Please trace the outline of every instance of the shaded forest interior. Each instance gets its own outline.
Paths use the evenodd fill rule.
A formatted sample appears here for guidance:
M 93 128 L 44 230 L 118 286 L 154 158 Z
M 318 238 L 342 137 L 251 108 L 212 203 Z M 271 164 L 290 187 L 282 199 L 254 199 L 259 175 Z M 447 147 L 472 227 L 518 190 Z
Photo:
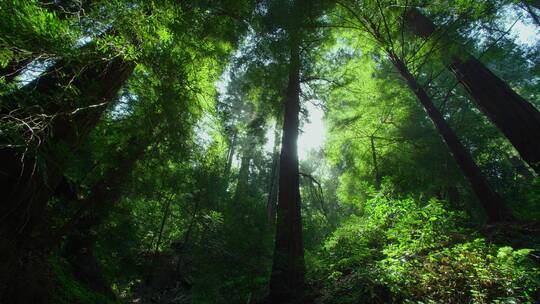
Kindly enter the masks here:
M 540 0 L 160 0 L 0 0 L 0 304 L 243 303 L 251 304 L 456 303 L 540 303 Z

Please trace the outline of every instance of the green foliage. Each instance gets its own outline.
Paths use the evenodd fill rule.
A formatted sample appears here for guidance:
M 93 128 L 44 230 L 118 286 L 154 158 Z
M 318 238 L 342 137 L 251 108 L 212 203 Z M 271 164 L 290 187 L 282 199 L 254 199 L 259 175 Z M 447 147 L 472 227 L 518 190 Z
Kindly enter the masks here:
M 41 213 L 39 247 L 67 225 L 70 230 L 56 244 L 62 251 L 73 231 L 93 239 L 79 249 L 92 251 L 107 282 L 122 300 L 151 300 L 168 292 L 196 303 L 240 303 L 263 301 L 268 291 L 275 226 L 268 213 L 270 190 L 277 188 L 276 167 L 279 162 L 279 129 L 272 153 L 265 148 L 270 133 L 283 125 L 283 102 L 287 84 L 291 43 L 300 43 L 301 112 L 306 113 L 305 102 L 318 103 L 324 109 L 327 141 L 323 147 L 300 162 L 303 235 L 310 295 L 318 303 L 532 303 L 540 301 L 540 269 L 530 261 L 538 248 L 537 230 L 514 238 L 514 226 L 502 226 L 495 236 L 483 232 L 481 212 L 467 182 L 428 117 L 389 61 L 390 54 L 398 55 L 406 62 L 495 189 L 504 197 L 518 220 L 537 221 L 540 217 L 540 179 L 529 172 L 505 137 L 474 107 L 445 65 L 448 55 L 466 48 L 532 104 L 540 105 L 539 44 L 523 45 L 506 32 L 504 25 L 517 16 L 513 0 L 408 1 L 404 0 L 344 1 L 148 1 L 144 0 L 76 1 L 0 0 L 0 152 L 16 148 L 21 162 L 36 158 L 36 173 L 58 173 L 64 178 Z M 55 303 L 116 303 L 115 299 L 96 293 L 74 278 L 66 260 L 55 253 L 50 259 Z M 136 67 L 106 106 L 86 102 L 97 88 L 96 74 L 85 80 L 79 76 L 96 64 L 110 69 L 112 59 L 133 63 Z M 419 8 L 445 32 L 444 39 L 426 41 L 410 34 L 403 26 L 403 14 L 412 6 Z M 74 147 L 54 138 L 62 132 L 48 128 L 55 121 L 71 122 L 86 114 L 92 130 L 73 129 Z M 81 232 L 67 224 L 81 214 L 98 218 L 90 228 Z M 40 92 L 35 85 L 57 71 L 60 79 Z M 530 250 L 507 246 L 523 241 Z M 50 186 L 47 174 L 41 186 Z M 368 19 L 371 27 L 361 26 Z
M 55 289 L 53 303 L 64 304 L 93 304 L 97 303 L 110 304 L 119 304 L 120 302 L 105 295 L 93 291 L 76 279 L 71 272 L 69 263 L 57 256 L 50 257 L 50 263 L 52 270 L 53 283 Z
M 443 201 L 431 200 L 423 204 L 411 199 L 397 200 L 377 197 L 368 201 L 363 217 L 354 216 L 342 224 L 325 242 L 319 252 L 313 252 L 310 260 L 310 278 L 315 286 L 324 287 L 321 297 L 324 303 L 383 303 L 391 301 L 399 301 L 425 303 L 532 303 L 538 299 L 537 291 L 540 283 L 540 271 L 530 258 L 531 249 L 516 250 L 511 247 L 491 244 L 470 229 L 462 228 L 464 217 L 462 213 L 454 211 Z
M 0 3 L 0 29 L 2 32 L 2 37 L 0 40 L 0 45 L 3 55 L 11 55 L 2 58 L 17 59 L 33 53 L 45 52 L 46 56 L 65 55 L 62 51 L 66 51 L 69 46 L 69 43 L 73 43 L 77 30 L 70 26 L 69 22 L 57 18 L 56 14 L 48 11 L 39 5 L 39 1 L 31 0 L 33 1 L 7 0 Z M 0 68 L 7 66 L 7 61 L 1 60 Z M 16 33 L 10 30 L 17 28 Z

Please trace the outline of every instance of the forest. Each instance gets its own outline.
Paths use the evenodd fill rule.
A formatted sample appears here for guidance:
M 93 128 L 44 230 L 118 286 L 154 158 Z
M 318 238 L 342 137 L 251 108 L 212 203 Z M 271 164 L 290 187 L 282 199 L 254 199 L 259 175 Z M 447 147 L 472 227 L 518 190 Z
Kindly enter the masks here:
M 540 303 L 540 0 L 0 0 L 0 304 L 93 304 L 219 304 L 494 303 L 499 304 Z

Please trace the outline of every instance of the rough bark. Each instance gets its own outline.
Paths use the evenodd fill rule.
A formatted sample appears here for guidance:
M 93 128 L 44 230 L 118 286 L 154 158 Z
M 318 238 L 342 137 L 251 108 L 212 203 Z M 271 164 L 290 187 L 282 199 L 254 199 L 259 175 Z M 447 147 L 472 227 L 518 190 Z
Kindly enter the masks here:
M 304 294 L 304 276 L 305 270 L 303 250 L 302 229 L 299 184 L 299 168 L 297 148 L 297 141 L 299 130 L 299 116 L 300 106 L 299 102 L 300 86 L 300 70 L 299 45 L 292 43 L 288 85 L 285 101 L 285 108 L 279 172 L 279 187 L 275 246 L 272 271 L 270 281 L 270 292 L 269 299 L 271 303 L 302 303 Z
M 424 108 L 427 114 L 434 124 L 440 135 L 448 147 L 451 153 L 467 180 L 471 186 L 473 191 L 479 200 L 490 222 L 503 221 L 512 219 L 511 213 L 507 209 L 502 200 L 494 190 L 490 186 L 471 156 L 450 127 L 446 122 L 425 91 L 418 83 L 414 76 L 410 72 L 406 66 L 397 56 L 393 56 L 392 61 L 398 71 Z
M 498 77 L 479 61 L 471 55 L 460 49 L 460 53 L 451 52 L 446 57 L 449 62 L 448 68 L 468 92 L 479 109 L 500 129 L 520 154 L 523 159 L 538 173 L 540 173 L 540 112 L 530 103 L 518 94 L 504 81 Z M 416 9 L 411 9 L 406 16 L 406 22 L 409 28 L 417 35 L 427 39 L 436 31 L 436 27 L 429 19 Z M 454 44 L 450 41 L 446 41 L 449 45 Z

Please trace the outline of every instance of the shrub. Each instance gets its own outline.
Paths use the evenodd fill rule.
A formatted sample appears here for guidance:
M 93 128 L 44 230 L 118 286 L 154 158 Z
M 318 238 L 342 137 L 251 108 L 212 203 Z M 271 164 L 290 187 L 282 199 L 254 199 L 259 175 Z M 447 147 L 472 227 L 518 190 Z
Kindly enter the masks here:
M 491 244 L 469 229 L 462 228 L 465 217 L 462 213 L 451 210 L 444 201 L 432 200 L 422 204 L 411 199 L 397 200 L 375 198 L 367 203 L 363 217 L 351 217 L 328 238 L 321 249 L 307 258 L 310 267 L 309 282 L 323 291 L 319 293 L 319 303 L 377 303 L 400 302 L 427 303 L 533 303 L 539 299 L 540 271 L 529 259 L 530 249 L 515 250 L 507 246 L 502 247 Z

